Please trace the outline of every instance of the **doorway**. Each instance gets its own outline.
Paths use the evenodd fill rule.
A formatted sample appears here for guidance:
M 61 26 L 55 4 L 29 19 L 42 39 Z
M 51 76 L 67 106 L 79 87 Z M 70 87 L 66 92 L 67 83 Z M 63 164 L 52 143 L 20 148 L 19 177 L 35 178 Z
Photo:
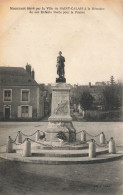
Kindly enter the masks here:
M 9 120 L 10 118 L 10 107 L 8 106 L 6 107 L 5 108 L 5 120 Z

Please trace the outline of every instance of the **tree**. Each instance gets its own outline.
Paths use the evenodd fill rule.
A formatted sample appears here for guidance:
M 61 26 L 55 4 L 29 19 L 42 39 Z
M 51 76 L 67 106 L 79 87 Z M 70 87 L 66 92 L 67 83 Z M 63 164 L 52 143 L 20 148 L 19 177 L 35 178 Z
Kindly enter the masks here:
M 103 102 L 106 110 L 111 110 L 115 108 L 115 109 L 122 106 L 122 84 L 120 83 L 116 84 L 116 82 L 115 84 L 113 79 L 111 83 L 110 81 L 110 85 L 106 86 L 104 90 L 103 91 Z
M 83 91 L 83 92 L 80 99 L 80 103 L 81 107 L 85 110 L 88 110 L 92 108 L 93 101 L 94 99 L 92 95 L 87 91 Z
M 112 85 L 112 87 L 115 83 L 114 76 L 111 76 L 110 79 L 110 85 Z

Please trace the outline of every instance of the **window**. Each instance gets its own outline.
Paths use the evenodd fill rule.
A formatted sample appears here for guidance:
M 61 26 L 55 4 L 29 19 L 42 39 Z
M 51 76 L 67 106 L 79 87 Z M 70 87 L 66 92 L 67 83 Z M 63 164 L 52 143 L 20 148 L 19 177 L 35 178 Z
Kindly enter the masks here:
M 29 115 L 29 106 L 23 106 L 22 105 L 21 110 L 22 117 L 28 117 Z
M 22 90 L 22 101 L 29 101 L 29 90 Z
M 28 106 L 22 106 L 22 113 L 28 113 Z
M 5 89 L 4 92 L 4 101 L 12 101 L 12 90 L 10 89 Z
M 28 105 L 20 105 L 22 106 L 18 106 L 18 118 L 32 118 L 32 106 Z

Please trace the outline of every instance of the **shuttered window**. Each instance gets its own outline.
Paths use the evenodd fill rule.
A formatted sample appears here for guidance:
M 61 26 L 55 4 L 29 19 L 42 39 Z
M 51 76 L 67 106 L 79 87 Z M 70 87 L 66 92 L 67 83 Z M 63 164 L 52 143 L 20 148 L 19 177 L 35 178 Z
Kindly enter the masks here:
M 28 118 L 29 116 L 29 106 L 21 106 L 21 116 L 25 118 Z
M 32 106 L 26 105 L 22 105 L 24 106 L 18 106 L 18 118 L 32 118 Z
M 27 106 L 22 106 L 22 113 L 28 113 L 29 111 L 29 107 Z

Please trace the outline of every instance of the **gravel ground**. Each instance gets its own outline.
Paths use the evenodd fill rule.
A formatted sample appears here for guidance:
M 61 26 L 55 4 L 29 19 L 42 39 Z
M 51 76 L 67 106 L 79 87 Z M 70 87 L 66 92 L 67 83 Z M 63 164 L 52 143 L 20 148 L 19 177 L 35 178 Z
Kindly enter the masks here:
M 83 165 L 36 165 L 16 162 L 6 161 L 0 158 L 0 195 L 17 195 L 15 194 L 24 195 L 22 194 L 33 195 L 37 194 L 46 195 L 105 195 L 103 194 L 112 195 L 123 195 L 123 176 L 123 161 L 121 160 L 106 163 Z M 105 133 L 107 140 L 112 136 L 115 138 L 116 144 L 118 146 L 122 146 L 123 144 L 122 134 L 123 130 L 122 129 L 123 123 L 102 123 L 74 122 L 74 126 L 78 130 L 76 131 L 85 130 L 89 133 L 95 135 L 102 131 Z M 20 122 L 10 122 L 6 123 L 1 121 L 0 126 L 0 145 L 4 145 L 8 136 L 10 135 L 15 139 L 17 131 L 21 130 L 25 133 L 30 134 L 36 131 L 37 129 L 42 130 L 46 129 L 48 123 L 44 122 Z M 77 137 L 79 140 L 80 136 L 78 133 Z M 118 147 L 121 149 L 123 147 Z

